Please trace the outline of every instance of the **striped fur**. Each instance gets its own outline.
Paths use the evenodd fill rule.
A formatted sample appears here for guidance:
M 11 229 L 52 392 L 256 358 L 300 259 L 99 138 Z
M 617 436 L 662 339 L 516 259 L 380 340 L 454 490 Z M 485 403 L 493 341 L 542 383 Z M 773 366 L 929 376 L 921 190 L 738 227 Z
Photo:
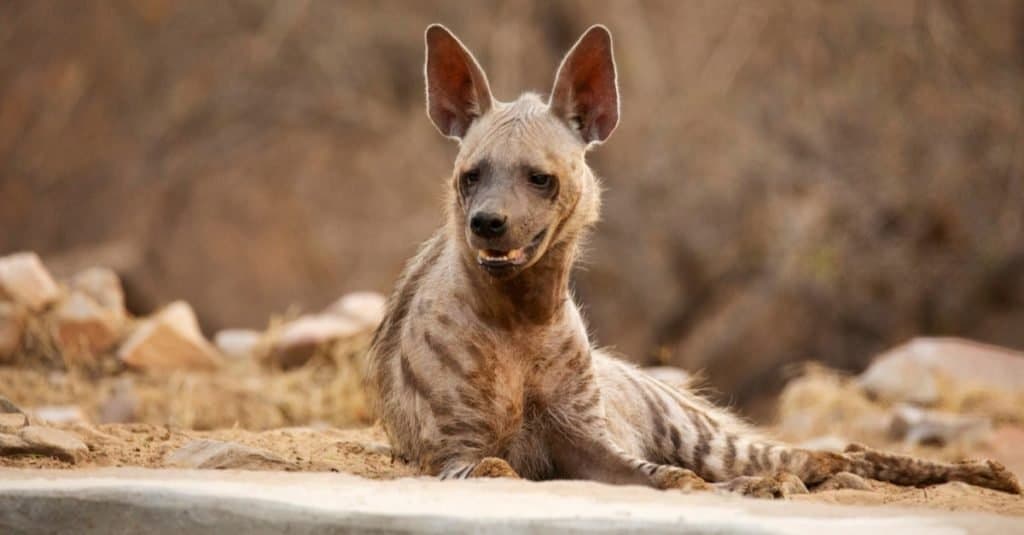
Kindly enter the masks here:
M 686 489 L 723 488 L 771 495 L 783 486 L 814 485 L 843 472 L 914 486 L 955 479 L 993 488 L 1020 492 L 1014 477 L 993 462 L 944 464 L 860 449 L 841 454 L 799 449 L 764 438 L 727 411 L 715 407 L 692 392 L 669 386 L 591 345 L 585 325 L 569 290 L 569 275 L 584 233 L 598 218 L 600 186 L 583 159 L 591 143 L 577 132 L 607 132 L 607 123 L 576 130 L 535 95 L 528 94 L 511 103 L 488 101 L 490 95 L 477 86 L 471 96 L 474 109 L 446 115 L 447 107 L 431 113 L 462 140 L 452 177 L 446 226 L 425 243 L 400 277 L 372 345 L 367 379 L 381 419 L 397 456 L 445 479 L 513 472 L 530 479 L 575 478 Z M 528 267 L 509 278 L 494 278 L 476 264 L 473 245 L 465 237 L 467 203 L 458 190 L 458 173 L 477 160 L 499 167 L 522 160 L 543 166 L 560 180 L 556 197 L 532 200 L 544 209 L 528 211 L 528 220 L 511 222 L 535 234 L 539 224 L 545 237 Z M 467 52 L 432 27 L 427 36 L 464 60 Z M 454 80 L 487 81 L 481 73 L 450 77 Z M 476 61 L 462 61 L 462 68 L 474 68 Z

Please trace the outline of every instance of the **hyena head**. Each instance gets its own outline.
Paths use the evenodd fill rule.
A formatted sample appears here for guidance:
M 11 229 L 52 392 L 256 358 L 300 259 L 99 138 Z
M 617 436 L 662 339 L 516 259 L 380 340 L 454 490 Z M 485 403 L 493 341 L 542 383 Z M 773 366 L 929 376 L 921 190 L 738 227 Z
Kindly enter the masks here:
M 432 25 L 426 31 L 426 76 L 428 115 L 442 134 L 459 141 L 460 147 L 453 170 L 450 220 L 466 260 L 497 279 L 513 278 L 541 260 L 545 254 L 560 246 L 574 246 L 581 231 L 597 220 L 599 208 L 599 185 L 584 160 L 587 149 L 606 140 L 618 123 L 619 105 L 611 36 L 605 26 L 591 26 L 567 54 L 557 71 L 549 100 L 528 92 L 512 102 L 499 102 L 492 97 L 486 76 L 472 54 L 444 26 Z

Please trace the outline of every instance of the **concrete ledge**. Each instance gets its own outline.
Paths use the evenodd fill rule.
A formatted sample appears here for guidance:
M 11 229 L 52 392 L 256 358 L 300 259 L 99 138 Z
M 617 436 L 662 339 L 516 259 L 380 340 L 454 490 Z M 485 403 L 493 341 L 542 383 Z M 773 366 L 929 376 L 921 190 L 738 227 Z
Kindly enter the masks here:
M 504 480 L 445 482 L 423 479 L 375 481 L 342 474 L 139 469 L 121 468 L 77 471 L 0 470 L 0 533 L 145 533 L 182 535 L 186 533 L 447 533 L 460 532 L 515 533 L 629 532 L 634 533 L 819 533 L 863 535 L 867 533 L 1016 533 L 1024 531 L 1024 520 L 998 515 L 880 507 L 866 508 L 661 492 L 639 487 L 616 487 L 583 482 L 534 483 Z

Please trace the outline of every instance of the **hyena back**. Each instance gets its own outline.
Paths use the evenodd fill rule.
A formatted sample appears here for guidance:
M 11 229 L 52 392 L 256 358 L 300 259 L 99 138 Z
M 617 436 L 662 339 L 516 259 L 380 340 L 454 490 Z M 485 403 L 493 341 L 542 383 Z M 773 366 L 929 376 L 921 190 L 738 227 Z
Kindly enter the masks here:
M 371 348 L 368 383 L 396 455 L 441 478 L 515 474 L 531 479 L 567 478 L 650 485 L 661 488 L 722 488 L 772 496 L 846 472 L 912 486 L 956 479 L 1016 493 L 1021 489 L 1012 476 L 995 462 L 936 463 L 858 448 L 842 454 L 799 449 L 763 438 L 730 414 L 686 390 L 668 386 L 591 345 L 583 320 L 569 290 L 569 274 L 584 234 L 598 220 L 600 185 L 584 159 L 589 148 L 606 140 L 618 122 L 619 104 L 611 35 L 600 25 L 588 30 L 561 62 L 549 100 L 528 93 L 507 104 L 493 99 L 486 76 L 469 51 L 445 28 L 435 25 L 426 30 L 426 79 L 429 116 L 441 133 L 460 142 L 450 185 L 446 223 L 421 249 L 402 274 Z

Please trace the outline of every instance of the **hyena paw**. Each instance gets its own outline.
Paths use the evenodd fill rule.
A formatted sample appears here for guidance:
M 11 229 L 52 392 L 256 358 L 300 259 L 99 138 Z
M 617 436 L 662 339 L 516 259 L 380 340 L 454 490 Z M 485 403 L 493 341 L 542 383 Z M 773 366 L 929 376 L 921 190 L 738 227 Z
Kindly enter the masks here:
M 712 486 L 691 470 L 673 466 L 664 465 L 659 467 L 650 477 L 656 488 L 664 490 L 670 489 L 681 490 L 687 492 L 712 490 Z
M 802 481 L 795 475 L 787 472 L 780 472 L 772 476 L 743 476 L 713 485 L 719 490 L 756 498 L 784 498 L 798 494 L 807 494 L 808 490 Z
M 493 457 L 486 457 L 477 462 L 466 462 L 455 464 L 442 471 L 439 478 L 443 480 L 456 479 L 479 478 L 518 478 L 520 477 L 510 465 L 505 461 L 499 458 Z
M 486 457 L 479 462 L 470 472 L 468 477 L 479 478 L 511 478 L 520 479 L 519 475 L 505 460 L 494 457 Z
M 956 463 L 956 469 L 950 479 L 1013 494 L 1022 494 L 1022 487 L 1017 477 L 1000 463 L 992 460 L 978 460 Z
M 844 455 L 853 462 L 855 467 L 859 465 L 870 473 L 873 478 L 905 485 L 923 485 L 955 481 L 1014 494 L 1022 494 L 1021 484 L 1015 475 L 998 462 L 987 460 L 969 460 L 951 464 L 928 461 L 909 456 L 874 450 L 863 445 L 851 444 Z
M 864 490 L 872 490 L 870 484 L 862 477 L 850 472 L 839 472 L 815 487 L 814 491 L 839 490 L 845 489 Z

